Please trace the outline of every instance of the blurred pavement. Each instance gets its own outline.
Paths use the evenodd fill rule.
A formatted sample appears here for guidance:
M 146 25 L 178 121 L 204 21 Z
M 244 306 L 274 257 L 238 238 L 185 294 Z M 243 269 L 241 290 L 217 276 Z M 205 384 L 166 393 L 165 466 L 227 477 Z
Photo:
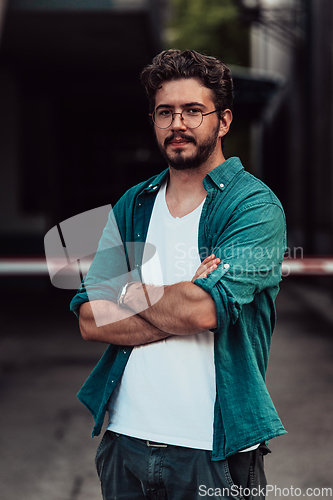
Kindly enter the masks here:
M 4 500 L 101 500 L 100 489 L 94 466 L 94 457 L 100 438 L 91 439 L 92 417 L 76 398 L 76 393 L 107 346 L 83 341 L 79 334 L 76 318 L 68 310 L 70 295 L 57 289 L 50 297 L 46 293 L 43 299 L 34 293 L 20 297 L 8 297 L 2 300 L 2 326 L 0 336 L 0 486 L 0 498 Z M 304 286 L 301 278 L 294 280 L 287 278 L 283 282 L 277 304 L 278 312 L 278 323 L 274 334 L 268 374 L 268 387 L 288 434 L 270 441 L 272 453 L 266 457 L 267 483 L 275 488 L 266 498 L 294 499 L 300 492 L 305 497 L 307 488 L 333 488 L 333 437 L 332 432 L 333 410 L 333 324 L 321 309 L 324 295 L 328 301 L 328 294 L 314 292 Z M 327 498 L 326 494 L 314 490 L 315 498 Z

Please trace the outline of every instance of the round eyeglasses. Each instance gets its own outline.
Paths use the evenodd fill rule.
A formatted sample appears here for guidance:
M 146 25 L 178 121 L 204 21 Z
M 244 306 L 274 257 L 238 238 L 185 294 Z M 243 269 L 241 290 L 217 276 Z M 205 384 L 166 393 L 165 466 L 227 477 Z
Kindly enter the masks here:
M 204 113 L 199 109 L 194 108 L 186 109 L 180 112 L 175 113 L 170 110 L 165 108 L 161 108 L 156 110 L 150 115 L 154 123 L 158 128 L 162 129 L 166 129 L 170 127 L 173 121 L 175 115 L 180 115 L 183 124 L 188 128 L 193 129 L 197 128 L 201 125 L 203 121 L 203 117 L 219 111 L 215 110 L 207 113 Z

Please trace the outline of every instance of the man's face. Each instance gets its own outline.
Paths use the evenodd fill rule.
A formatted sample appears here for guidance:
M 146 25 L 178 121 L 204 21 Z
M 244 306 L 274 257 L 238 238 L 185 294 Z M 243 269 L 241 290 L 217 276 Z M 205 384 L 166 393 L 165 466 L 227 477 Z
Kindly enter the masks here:
M 160 129 L 155 124 L 155 131 L 157 142 L 162 154 L 170 166 L 176 170 L 197 169 L 210 159 L 219 158 L 222 153 L 220 139 L 226 132 L 222 130 L 218 113 L 213 113 L 204 117 L 201 125 L 194 129 L 188 128 L 179 114 L 174 115 L 172 123 L 167 129 Z M 178 114 L 184 110 L 194 109 L 199 110 L 204 114 L 216 110 L 212 97 L 212 91 L 201 84 L 200 80 L 195 78 L 164 81 L 155 96 L 155 110 L 167 110 Z M 221 161 L 217 160 L 216 166 Z

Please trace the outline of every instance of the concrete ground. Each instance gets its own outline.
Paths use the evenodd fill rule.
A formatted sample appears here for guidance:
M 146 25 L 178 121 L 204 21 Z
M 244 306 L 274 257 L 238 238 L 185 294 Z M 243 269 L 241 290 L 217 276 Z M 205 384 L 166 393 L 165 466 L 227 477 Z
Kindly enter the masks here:
M 80 337 L 75 317 L 68 312 L 68 293 L 57 290 L 51 296 L 31 293 L 21 296 L 12 294 L 2 301 L 0 344 L 0 499 L 7 500 L 96 500 L 101 498 L 99 484 L 94 467 L 94 458 L 99 438 L 91 439 L 92 418 L 89 413 L 77 400 L 75 395 L 104 349 L 103 345 L 84 342 Z M 305 286 L 301 278 L 296 280 L 284 279 L 278 301 L 278 323 L 274 334 L 268 374 L 268 387 L 288 434 L 270 441 L 271 454 L 266 457 L 267 478 L 272 490 L 268 493 L 267 498 L 293 499 L 297 496 L 323 498 L 330 498 L 329 492 L 321 488 L 333 488 L 333 438 L 332 431 L 333 409 L 333 325 L 328 314 L 321 310 L 323 302 L 328 304 L 325 310 L 333 311 L 328 294 Z
M 267 498 L 293 498 L 297 496 L 314 497 L 322 499 L 333 497 L 333 382 L 333 323 L 329 317 L 333 310 L 333 301 L 328 293 L 314 287 L 302 283 L 302 277 L 295 281 L 285 279 L 277 302 L 278 322 L 274 333 L 267 382 L 270 393 L 288 434 L 270 441 L 270 446 L 273 453 L 266 458 L 266 469 L 268 484 L 274 486 L 274 490 Z M 322 303 L 327 302 L 326 314 L 322 314 Z

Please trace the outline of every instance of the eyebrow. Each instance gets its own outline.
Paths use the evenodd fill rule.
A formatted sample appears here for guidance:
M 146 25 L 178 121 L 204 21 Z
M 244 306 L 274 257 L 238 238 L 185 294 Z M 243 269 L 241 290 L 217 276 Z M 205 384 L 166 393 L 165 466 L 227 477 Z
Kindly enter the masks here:
M 189 102 L 191 103 L 186 103 L 181 106 L 185 108 L 188 107 L 194 106 L 198 107 L 205 108 L 207 107 L 203 104 L 198 102 Z M 175 106 L 168 104 L 159 104 L 161 105 L 157 106 L 156 110 L 160 108 L 172 108 Z

